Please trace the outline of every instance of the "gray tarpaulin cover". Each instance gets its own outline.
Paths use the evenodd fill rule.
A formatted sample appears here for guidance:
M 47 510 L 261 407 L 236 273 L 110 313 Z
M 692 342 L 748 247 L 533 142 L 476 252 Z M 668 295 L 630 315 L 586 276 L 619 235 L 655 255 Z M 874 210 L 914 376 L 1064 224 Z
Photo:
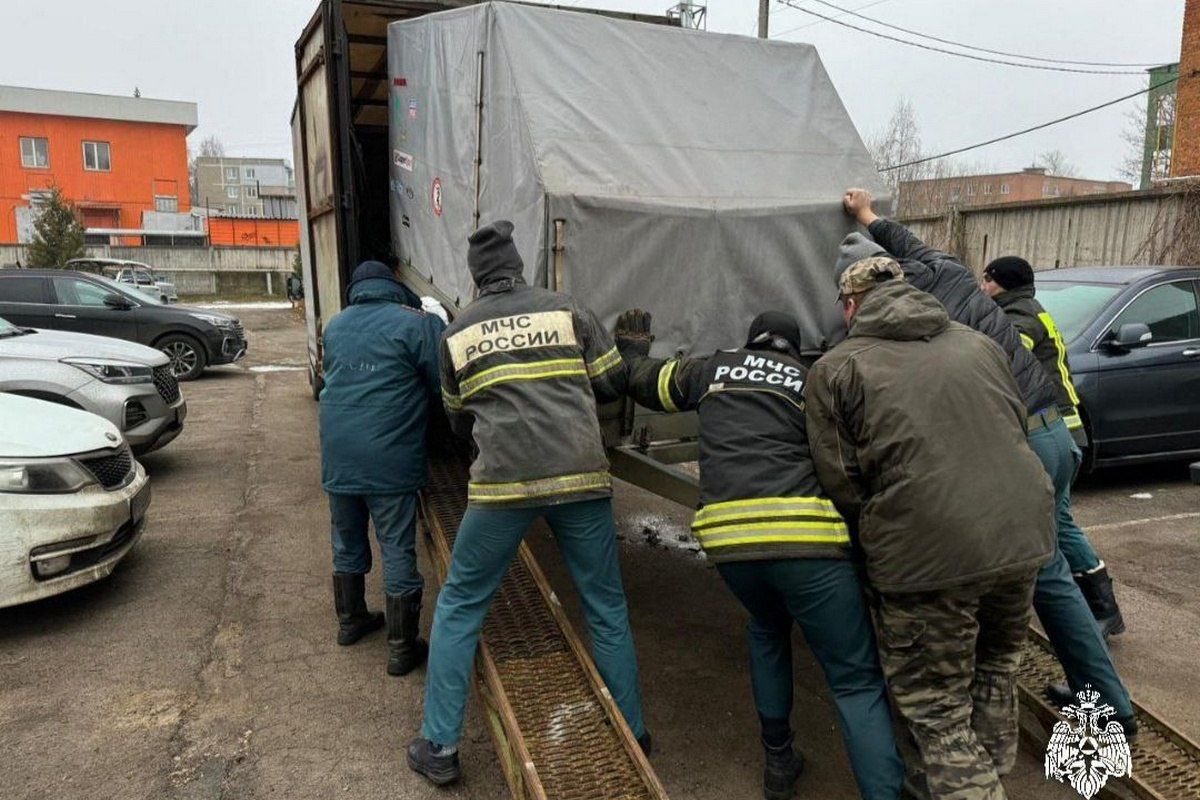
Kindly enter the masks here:
M 529 283 L 570 292 L 610 325 L 624 308 L 641 307 L 654 313 L 657 353 L 704 353 L 741 344 L 751 318 L 764 309 L 792 310 L 801 320 L 805 349 L 816 348 L 841 325 L 832 273 L 838 242 L 853 226 L 840 210 L 840 194 L 849 185 L 879 186 L 878 174 L 813 46 L 624 21 L 588 14 L 496 2 L 391 23 L 388 36 L 391 114 L 392 229 L 398 252 L 449 297 L 466 306 L 473 294 L 466 263 L 467 236 L 475 227 L 477 157 L 480 223 L 511 219 Z M 562 220 L 562 282 L 554 271 L 555 221 Z

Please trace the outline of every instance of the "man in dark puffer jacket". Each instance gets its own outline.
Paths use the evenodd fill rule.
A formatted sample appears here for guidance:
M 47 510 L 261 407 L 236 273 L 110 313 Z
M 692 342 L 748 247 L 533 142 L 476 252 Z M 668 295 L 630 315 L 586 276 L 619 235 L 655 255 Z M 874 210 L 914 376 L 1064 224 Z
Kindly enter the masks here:
M 864 189 L 848 189 L 843 197 L 843 210 L 867 229 L 869 237 L 852 232 L 842 242 L 836 270 L 838 276 L 854 263 L 873 256 L 889 255 L 899 262 L 909 284 L 936 297 L 945 307 L 952 320 L 969 326 L 991 337 L 1008 355 L 1021 395 L 1029 414 L 1026 427 L 1031 438 L 1055 426 L 1065 426 L 1057 409 L 1056 394 L 1037 359 L 1022 345 L 1019 334 L 996 304 L 980 290 L 973 273 L 951 255 L 927 246 L 901 223 L 881 218 L 873 212 L 871 194 Z M 1071 574 L 1071 570 L 1061 550 L 1057 550 L 1052 560 L 1039 571 L 1033 605 L 1066 673 L 1071 692 L 1078 692 L 1090 683 L 1114 709 L 1128 736 L 1138 729 L 1128 692 L 1118 677 L 1100 629 L 1087 602 Z M 1054 477 L 1058 464 L 1042 461 L 1047 473 Z M 1043 451 L 1034 446 L 1034 451 L 1043 458 Z

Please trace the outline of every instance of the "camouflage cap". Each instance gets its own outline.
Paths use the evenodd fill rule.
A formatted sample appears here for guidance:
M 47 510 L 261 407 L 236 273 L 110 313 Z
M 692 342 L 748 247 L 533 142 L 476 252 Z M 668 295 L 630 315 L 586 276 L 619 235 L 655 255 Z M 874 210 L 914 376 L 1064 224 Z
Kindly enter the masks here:
M 845 269 L 838 279 L 839 298 L 873 289 L 880 283 L 893 279 L 906 280 L 903 271 L 896 260 L 885 256 L 876 256 L 859 260 Z

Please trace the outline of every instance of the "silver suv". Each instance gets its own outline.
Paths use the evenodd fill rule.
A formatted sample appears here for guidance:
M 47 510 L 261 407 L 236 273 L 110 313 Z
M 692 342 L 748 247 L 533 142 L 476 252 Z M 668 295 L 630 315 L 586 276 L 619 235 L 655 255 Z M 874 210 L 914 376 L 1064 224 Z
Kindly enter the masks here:
M 152 348 L 118 339 L 71 332 L 22 328 L 0 318 L 0 391 L 51 401 L 92 412 L 112 422 L 124 435 L 135 454 L 143 454 L 164 446 L 182 431 L 187 407 L 166 355 Z
M 149 265 L 140 262 L 118 259 L 96 258 L 82 258 L 68 261 L 64 269 L 75 270 L 105 275 L 165 304 L 178 302 L 178 295 L 175 285 L 165 274 L 155 273 Z

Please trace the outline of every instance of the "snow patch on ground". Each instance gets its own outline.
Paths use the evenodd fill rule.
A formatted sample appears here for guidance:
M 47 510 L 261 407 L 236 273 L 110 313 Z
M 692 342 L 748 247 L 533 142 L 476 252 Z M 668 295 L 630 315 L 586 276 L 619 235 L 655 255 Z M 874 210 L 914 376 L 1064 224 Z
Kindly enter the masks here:
M 1138 492 L 1140 493 L 1131 494 L 1129 498 L 1136 499 L 1153 499 L 1153 494 L 1148 492 Z
M 219 310 L 273 310 L 292 309 L 292 304 L 288 301 L 250 301 L 246 302 L 224 301 L 214 301 L 209 303 L 195 304 L 196 308 Z
M 652 547 L 660 547 L 694 553 L 703 558 L 700 546 L 691 532 L 690 527 L 656 514 L 645 513 L 626 516 L 621 521 L 621 531 L 632 531 L 628 534 L 618 534 L 619 539 Z
M 251 372 L 262 373 L 302 371 L 307 368 L 301 366 L 279 365 L 260 365 L 248 367 L 247 370 Z

